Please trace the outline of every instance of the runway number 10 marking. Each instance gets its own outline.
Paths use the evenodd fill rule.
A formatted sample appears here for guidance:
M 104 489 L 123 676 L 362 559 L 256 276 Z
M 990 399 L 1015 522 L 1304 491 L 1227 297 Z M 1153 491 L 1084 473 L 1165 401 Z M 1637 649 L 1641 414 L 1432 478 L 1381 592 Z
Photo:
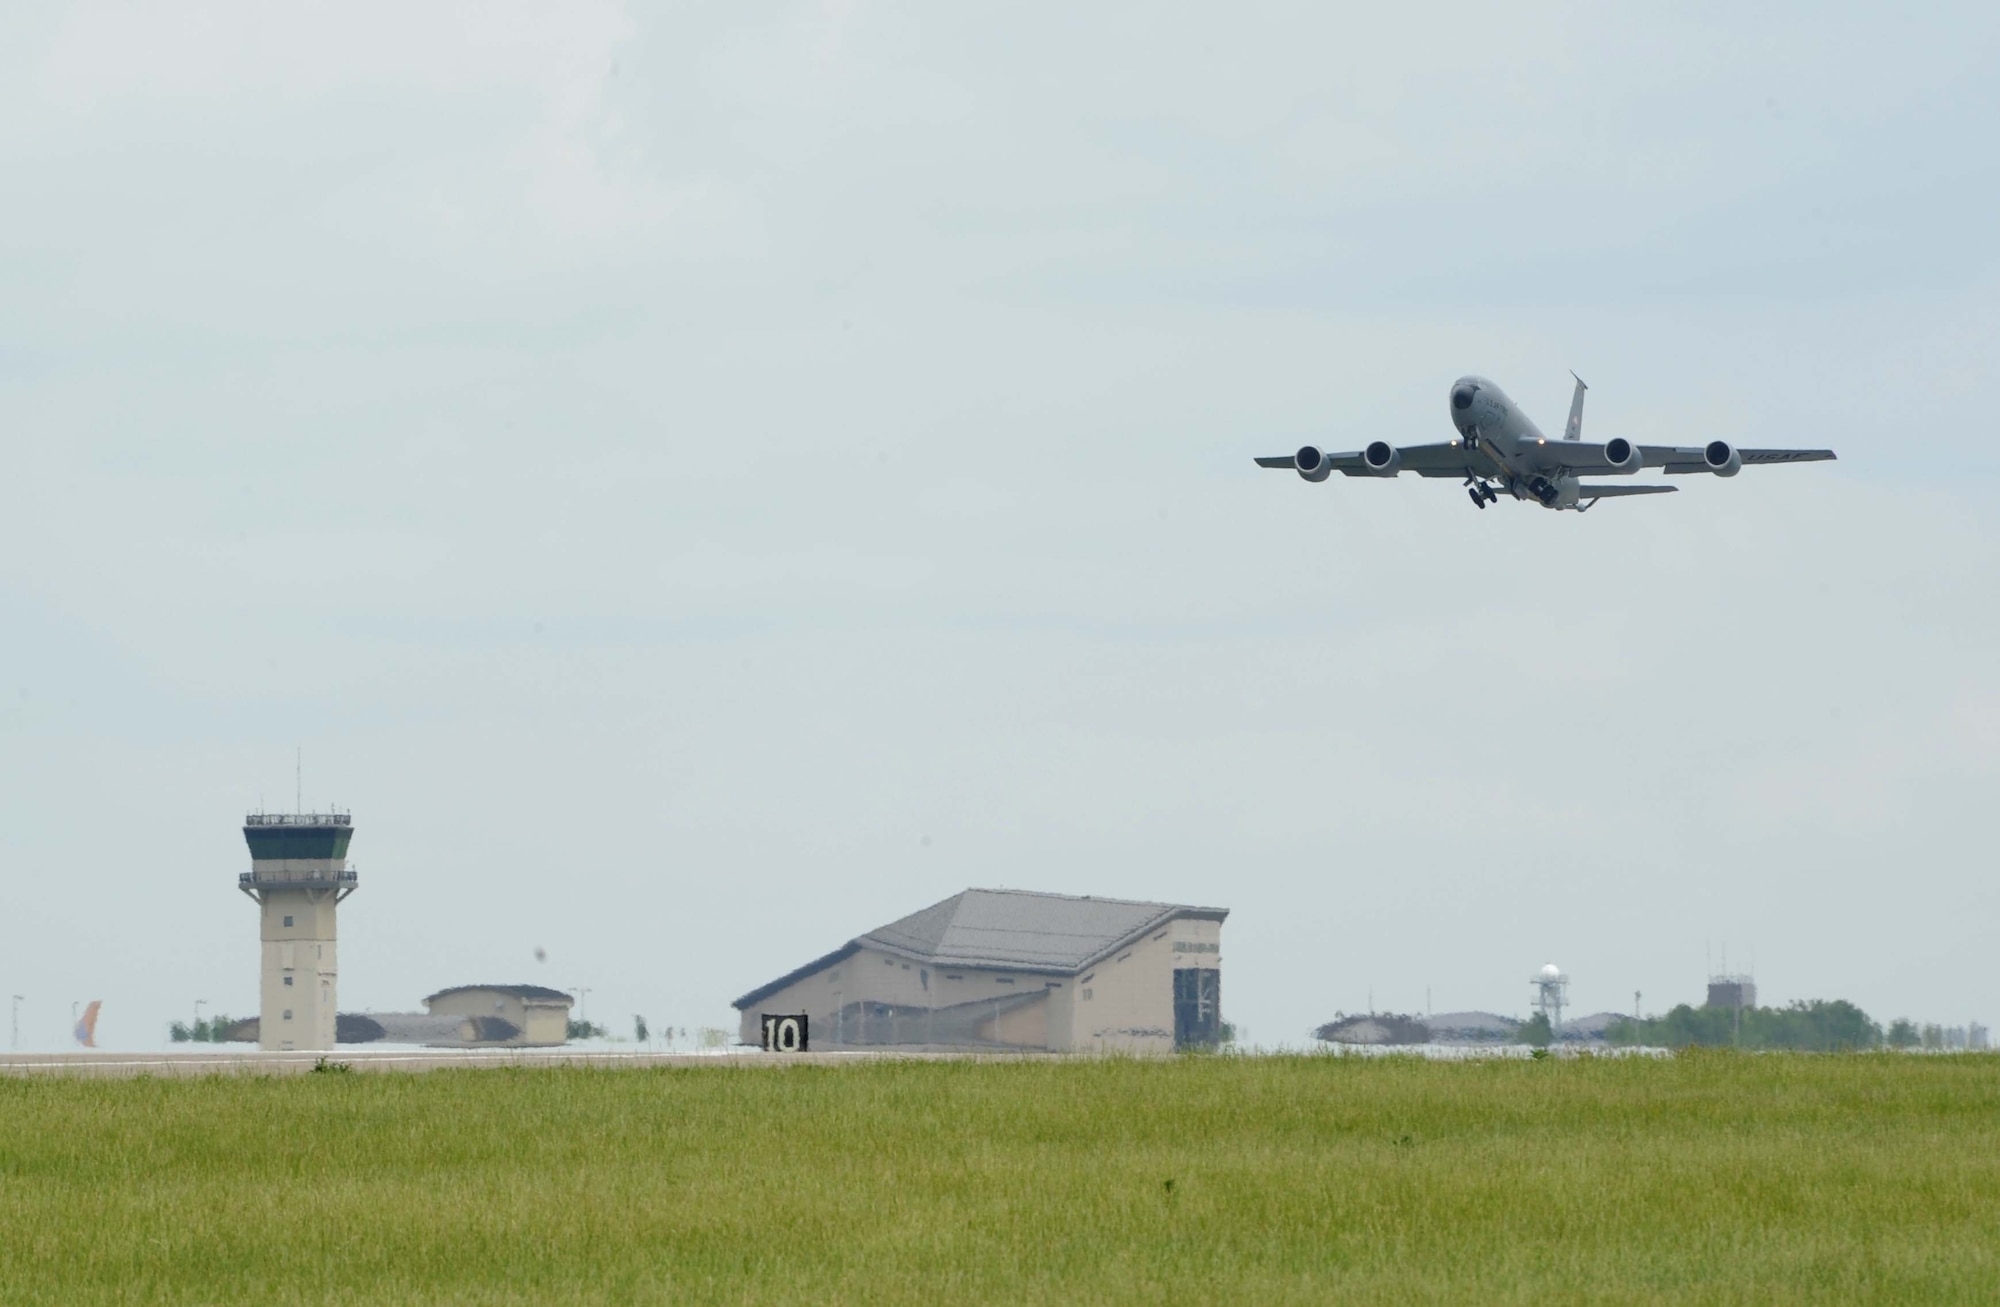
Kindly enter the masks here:
M 806 1014 L 790 1015 L 762 1014 L 762 1050 L 769 1052 L 808 1052 L 808 1019 Z

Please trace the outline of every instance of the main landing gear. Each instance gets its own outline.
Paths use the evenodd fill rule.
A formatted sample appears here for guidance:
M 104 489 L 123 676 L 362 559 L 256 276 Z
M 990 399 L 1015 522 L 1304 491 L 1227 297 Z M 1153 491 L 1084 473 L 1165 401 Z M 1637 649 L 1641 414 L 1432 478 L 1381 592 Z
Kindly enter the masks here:
M 1497 502 L 1497 495 L 1490 485 L 1479 479 L 1469 479 L 1467 483 L 1469 497 L 1476 507 L 1483 511 L 1488 503 Z

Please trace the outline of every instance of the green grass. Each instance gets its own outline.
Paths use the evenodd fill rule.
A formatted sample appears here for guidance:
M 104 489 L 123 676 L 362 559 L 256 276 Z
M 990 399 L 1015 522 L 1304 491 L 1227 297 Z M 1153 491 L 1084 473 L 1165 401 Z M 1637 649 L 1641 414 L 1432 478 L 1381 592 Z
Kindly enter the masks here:
M 1465 1062 L 1313 1057 L 1001 1063 L 875 1063 L 835 1068 L 482 1071 L 179 1080 L 0 1079 L 0 1303 L 1118 1302 L 1580 1302 L 1993 1301 L 2000 1293 L 2000 1057 L 1700 1055 L 1676 1058 Z

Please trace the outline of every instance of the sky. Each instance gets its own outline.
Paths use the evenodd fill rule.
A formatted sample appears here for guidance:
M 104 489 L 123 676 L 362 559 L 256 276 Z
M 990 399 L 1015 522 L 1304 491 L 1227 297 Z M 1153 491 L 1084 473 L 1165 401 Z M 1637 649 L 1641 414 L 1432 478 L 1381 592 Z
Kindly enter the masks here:
M 1883 1020 L 2000 1021 L 1999 894 L 1987 807 L 2000 784 L 2000 455 L 1989 430 L 1999 354 L 2000 12 L 1987 5 L 1588 6 L 622 4 L 569 4 L 38 6 L 0 15 L 0 841 L 0 978 L 25 1050 L 65 1047 L 73 1004 L 101 998 L 105 1047 L 158 1048 L 171 1020 L 256 1011 L 256 910 L 236 893 L 245 812 L 336 805 L 353 812 L 360 889 L 340 910 L 340 1007 L 407 1011 L 447 984 L 524 981 L 580 991 L 595 1022 L 734 1027 L 731 999 L 852 937 L 973 885 L 1224 906 L 1224 1012 L 1261 1045 L 1297 1045 L 1338 1010 L 1527 1012 L 1533 971 L 1561 964 L 1576 1012 L 1700 1002 L 1708 969 L 1754 970 L 1763 1002 L 1845 997 Z M 1559 514 L 1507 502 L 1478 513 L 1449 481 L 1300 481 L 1253 456 L 1448 438 L 1447 389 L 1465 372 L 1494 377 L 1545 429 L 1561 427 L 1574 371 L 1590 382 L 1585 437 L 1836 448 L 1839 462 L 1681 480 L 1682 494 Z

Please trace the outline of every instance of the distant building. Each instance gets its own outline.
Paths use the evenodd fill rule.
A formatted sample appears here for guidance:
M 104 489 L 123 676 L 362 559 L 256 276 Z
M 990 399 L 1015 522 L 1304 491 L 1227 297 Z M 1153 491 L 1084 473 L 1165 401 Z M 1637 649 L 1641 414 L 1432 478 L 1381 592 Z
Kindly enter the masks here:
M 1314 1037 L 1322 1041 L 1358 1045 L 1421 1045 L 1433 1042 L 1432 1031 L 1423 1019 L 1415 1016 L 1389 1013 L 1371 1013 L 1340 1017 L 1315 1029 Z
M 1708 984 L 1706 1006 L 1713 1008 L 1738 1009 L 1751 1009 L 1757 1006 L 1757 993 L 1754 978 L 1747 975 L 1719 975 L 1711 977 Z
M 545 1046 L 562 1044 L 567 1041 L 569 1013 L 574 1001 L 566 992 L 541 986 L 524 984 L 470 985 L 444 989 L 428 996 L 424 1001 L 430 1015 L 478 1018 L 476 1043 L 521 1046 Z
M 1425 1018 L 1425 1024 L 1430 1029 L 1433 1041 L 1441 1043 L 1487 1043 L 1512 1041 L 1522 1023 L 1517 1019 L 1487 1012 L 1464 1011 L 1438 1014 Z
M 1614 1024 L 1628 1019 L 1625 1014 L 1605 1011 L 1565 1020 L 1559 1033 L 1562 1040 L 1577 1040 L 1591 1042 L 1604 1040 L 1610 1027 Z
M 469 1048 L 526 1045 L 520 1027 L 502 1016 L 374 1012 L 337 1014 L 337 1044 L 344 1045 L 380 1043 L 448 1048 Z M 260 1042 L 260 1018 L 238 1020 L 225 1028 L 220 1038 L 224 1042 Z
M 1377 1013 L 1343 1016 L 1314 1029 L 1314 1037 L 1323 1041 L 1347 1044 L 1413 1045 L 1430 1043 L 1451 1045 L 1509 1043 L 1519 1036 L 1523 1023 L 1515 1018 L 1484 1012 L 1462 1011 L 1424 1017 Z M 1562 1041 L 1594 1043 L 1603 1041 L 1611 1025 L 1627 1019 L 1622 1013 L 1602 1012 L 1565 1020 L 1556 1035 Z
M 490 1015 L 476 1016 L 445 1014 L 372 1012 L 360 1014 L 340 1014 L 340 1043 L 382 1043 L 439 1047 L 481 1047 L 522 1044 L 520 1027 L 502 1017 Z
M 806 1013 L 813 1046 L 926 1045 L 1012 1050 L 1159 1052 L 1220 1041 L 1220 931 L 1227 909 L 1017 891 L 971 889 L 856 938 L 737 999 L 744 1043 L 761 1043 L 760 1013 Z

